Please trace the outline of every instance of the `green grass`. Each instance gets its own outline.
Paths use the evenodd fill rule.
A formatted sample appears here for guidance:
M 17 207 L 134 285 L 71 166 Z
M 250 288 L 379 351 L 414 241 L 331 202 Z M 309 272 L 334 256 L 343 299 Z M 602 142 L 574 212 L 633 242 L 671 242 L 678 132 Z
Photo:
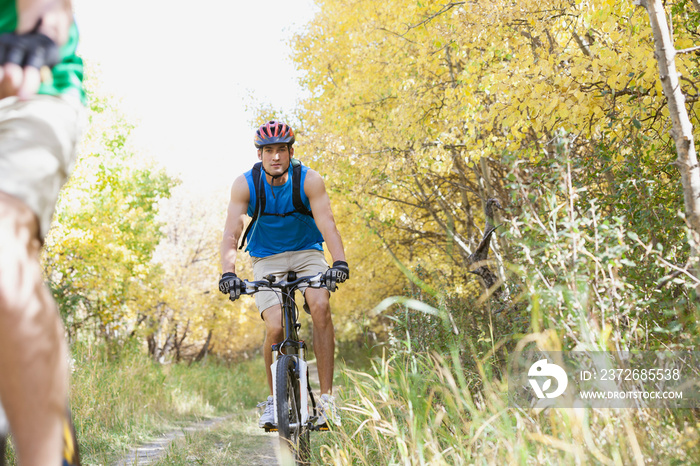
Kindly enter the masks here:
M 71 379 L 71 405 L 84 465 L 111 464 L 139 445 L 147 443 L 160 434 L 182 428 L 197 420 L 233 414 L 231 419 L 223 422 L 212 430 L 188 434 L 170 447 L 159 465 L 198 464 L 216 465 L 243 464 L 255 464 L 249 456 L 278 437 L 276 433 L 266 434 L 257 427 L 258 412 L 254 410 L 257 403 L 266 398 L 267 390 L 262 360 L 258 358 L 238 364 L 227 365 L 213 361 L 203 364 L 157 364 L 137 348 L 126 347 L 112 352 L 104 346 L 77 345 L 72 348 L 73 368 Z M 339 359 L 336 374 L 336 383 L 345 384 L 345 362 Z M 6 456 L 9 466 L 17 465 L 11 445 Z M 322 435 L 314 434 L 312 440 L 317 449 Z M 369 360 L 361 354 L 356 359 Z M 341 392 L 347 388 L 337 387 Z
M 333 432 L 312 434 L 312 464 L 356 465 L 397 464 L 641 464 L 693 464 L 700 456 L 700 425 L 693 410 L 572 410 L 524 411 L 508 406 L 507 384 L 496 376 L 489 359 L 469 358 L 457 351 L 441 355 L 406 350 L 389 346 L 384 356 L 372 359 L 370 367 L 356 372 L 339 360 L 336 383 L 344 424 Z M 256 427 L 257 414 L 253 408 L 266 392 L 262 361 L 256 360 L 229 366 L 213 363 L 189 366 L 156 364 L 140 352 L 127 347 L 114 356 L 101 347 L 82 347 L 74 349 L 75 365 L 72 381 L 72 403 L 84 464 L 110 464 L 129 450 L 163 432 L 178 429 L 198 419 L 234 414 L 212 429 L 188 434 L 174 442 L 157 465 L 193 465 L 261 464 L 252 455 L 268 447 L 277 434 L 265 434 Z
M 116 355 L 99 346 L 78 346 L 72 350 L 75 360 L 71 383 L 71 403 L 84 464 L 106 464 L 123 455 L 130 449 L 159 433 L 174 429 L 194 420 L 248 410 L 265 397 L 267 390 L 261 360 L 253 360 L 231 366 L 212 362 L 191 365 L 183 364 L 160 365 L 136 349 L 122 348 Z

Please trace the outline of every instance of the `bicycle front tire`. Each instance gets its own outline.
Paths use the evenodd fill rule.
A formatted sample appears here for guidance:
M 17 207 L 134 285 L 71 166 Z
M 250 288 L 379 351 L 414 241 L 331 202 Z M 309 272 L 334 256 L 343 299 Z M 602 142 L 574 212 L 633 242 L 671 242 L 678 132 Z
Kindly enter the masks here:
M 298 464 L 307 464 L 309 449 L 309 431 L 301 422 L 301 403 L 299 379 L 297 375 L 297 364 L 295 358 L 290 355 L 282 355 L 277 363 L 276 386 L 278 429 L 282 448 L 287 448 Z

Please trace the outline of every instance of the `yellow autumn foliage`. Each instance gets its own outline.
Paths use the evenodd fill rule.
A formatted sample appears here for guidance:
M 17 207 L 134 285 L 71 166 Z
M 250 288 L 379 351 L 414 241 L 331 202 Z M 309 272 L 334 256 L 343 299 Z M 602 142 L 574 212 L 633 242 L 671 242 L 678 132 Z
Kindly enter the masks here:
M 662 94 L 655 65 L 651 32 L 645 11 L 632 3 L 605 0 L 517 2 L 507 1 L 444 2 L 356 0 L 352 1 L 319 0 L 319 12 L 307 30 L 295 38 L 296 61 L 305 74 L 301 82 L 311 93 L 303 103 L 303 121 L 314 151 L 320 155 L 319 170 L 329 175 L 334 185 L 400 260 L 411 266 L 422 262 L 431 272 L 435 283 L 469 283 L 474 279 L 467 275 L 468 258 L 481 238 L 484 225 L 483 206 L 488 197 L 497 197 L 507 210 L 511 202 L 505 189 L 508 167 L 498 163 L 506 153 L 532 164 L 555 153 L 558 137 L 566 135 L 578 157 L 596 167 L 596 150 L 602 143 L 612 155 L 606 173 L 623 170 L 639 128 L 643 126 L 646 138 L 664 140 L 666 131 Z M 674 34 L 679 48 L 692 44 L 691 32 L 680 28 Z M 589 188 L 609 192 L 616 188 L 608 178 Z

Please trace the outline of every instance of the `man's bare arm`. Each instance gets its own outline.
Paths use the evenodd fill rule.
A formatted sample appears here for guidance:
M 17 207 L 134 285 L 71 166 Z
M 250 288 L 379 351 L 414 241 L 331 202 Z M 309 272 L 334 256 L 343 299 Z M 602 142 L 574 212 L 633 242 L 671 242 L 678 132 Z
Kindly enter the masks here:
M 326 190 L 323 180 L 319 174 L 312 170 L 308 170 L 304 185 L 304 191 L 309 200 L 311 208 L 316 224 L 324 239 L 334 261 L 346 261 L 344 248 L 341 237 L 336 225 L 332 211 L 329 197 Z
M 239 240 L 245 225 L 246 214 L 250 196 L 247 182 L 244 176 L 240 176 L 235 180 L 231 189 L 231 196 L 228 208 L 227 215 L 221 247 L 221 257 L 222 273 L 230 272 L 235 274 L 235 267 Z

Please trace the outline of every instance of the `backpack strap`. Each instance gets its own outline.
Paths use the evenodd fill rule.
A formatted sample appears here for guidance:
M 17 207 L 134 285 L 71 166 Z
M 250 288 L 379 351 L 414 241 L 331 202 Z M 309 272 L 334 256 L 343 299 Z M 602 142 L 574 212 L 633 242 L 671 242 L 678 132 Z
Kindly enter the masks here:
M 265 208 L 266 198 L 264 186 L 262 182 L 262 162 L 258 162 L 253 166 L 252 175 L 253 184 L 255 187 L 256 200 L 253 215 L 241 239 L 239 250 L 243 249 L 248 235 L 252 227 Z
M 292 181 L 293 185 L 292 200 L 295 211 L 313 218 L 313 215 L 310 209 L 305 206 L 302 200 L 301 193 L 301 173 L 302 163 L 297 159 L 292 159 Z

